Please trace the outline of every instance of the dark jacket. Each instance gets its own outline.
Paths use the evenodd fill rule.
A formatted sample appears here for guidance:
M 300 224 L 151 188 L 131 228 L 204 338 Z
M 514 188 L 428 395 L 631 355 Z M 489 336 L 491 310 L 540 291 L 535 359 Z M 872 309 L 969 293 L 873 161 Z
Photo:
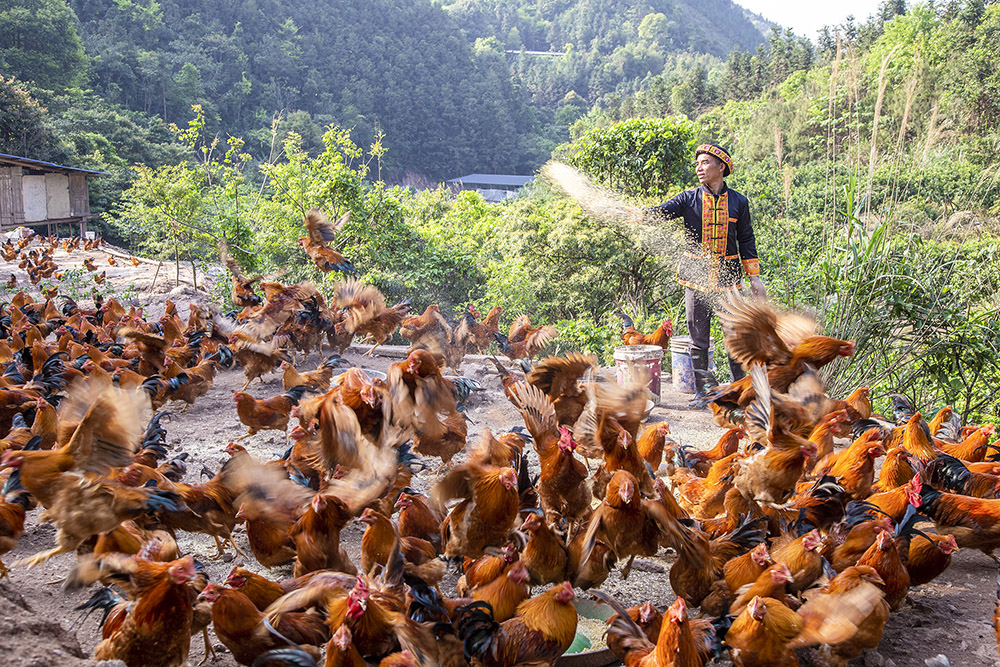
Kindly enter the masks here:
M 720 195 L 713 195 L 703 186 L 683 192 L 666 202 L 649 210 L 665 219 L 683 218 L 687 240 L 691 246 L 678 266 L 677 279 L 681 284 L 702 291 L 721 291 L 740 283 L 744 273 L 748 276 L 760 275 L 759 265 L 748 200 L 743 194 L 724 186 Z M 722 203 L 726 203 L 726 212 L 722 210 Z M 700 246 L 702 253 L 696 252 Z

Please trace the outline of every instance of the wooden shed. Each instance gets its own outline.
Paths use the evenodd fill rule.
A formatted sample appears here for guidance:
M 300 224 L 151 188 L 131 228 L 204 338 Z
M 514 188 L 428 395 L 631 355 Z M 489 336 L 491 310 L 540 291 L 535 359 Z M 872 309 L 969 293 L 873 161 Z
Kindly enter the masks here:
M 88 179 L 95 176 L 107 175 L 108 173 L 75 168 L 13 155 L 0 154 L 0 232 L 21 226 L 46 226 L 45 235 L 56 234 L 58 224 L 79 225 L 79 236 L 85 236 L 87 221 L 97 216 L 90 213 Z

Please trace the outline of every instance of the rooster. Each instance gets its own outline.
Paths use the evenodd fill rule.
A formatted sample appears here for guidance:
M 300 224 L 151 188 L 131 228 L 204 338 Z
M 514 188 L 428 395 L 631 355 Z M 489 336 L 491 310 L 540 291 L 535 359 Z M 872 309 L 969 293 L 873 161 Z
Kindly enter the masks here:
M 670 319 L 664 319 L 651 334 L 643 334 L 634 328 L 634 322 L 623 312 L 619 312 L 618 315 L 622 320 L 623 329 L 622 338 L 625 345 L 652 345 L 660 347 L 668 350 L 670 338 L 672 334 L 672 323 Z
M 326 216 L 317 209 L 311 209 L 305 216 L 304 222 L 309 235 L 298 239 L 298 245 L 302 247 L 319 270 L 325 273 L 332 271 L 354 274 L 356 270 L 352 262 L 327 244 L 333 241 L 336 233 L 349 221 L 350 213 L 348 212 L 335 223 L 330 223 Z

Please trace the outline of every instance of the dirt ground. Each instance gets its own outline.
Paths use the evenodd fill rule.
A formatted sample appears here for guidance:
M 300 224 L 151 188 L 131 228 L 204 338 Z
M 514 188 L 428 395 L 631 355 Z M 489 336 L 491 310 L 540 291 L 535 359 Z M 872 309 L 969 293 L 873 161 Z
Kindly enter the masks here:
M 904 607 L 891 616 L 878 652 L 869 651 L 852 665 L 923 666 L 925 659 L 942 653 L 955 666 L 997 665 L 996 639 L 991 621 L 996 600 L 996 564 L 983 554 L 964 550 L 954 557 L 952 567 L 934 582 L 912 590 Z M 75 665 L 91 654 L 99 638 L 96 616 L 81 622 L 74 607 L 89 598 L 92 589 L 66 594 L 59 585 L 76 558 L 65 553 L 33 571 L 12 567 L 9 581 L 0 584 L 0 664 L 15 667 Z M 189 452 L 187 482 L 197 481 L 203 465 L 214 471 L 227 457 L 222 448 L 232 439 L 246 432 L 236 415 L 231 393 L 245 381 L 241 370 L 220 371 L 212 390 L 193 406 L 164 420 L 172 453 Z M 124 252 L 112 249 L 113 254 L 126 256 L 115 268 L 108 265 L 106 252 L 75 252 L 67 257 L 60 248 L 53 259 L 63 268 L 80 265 L 87 255 L 102 269 L 119 294 L 133 287 L 149 319 L 162 315 L 165 298 L 171 298 L 185 316 L 188 302 L 206 300 L 205 294 L 188 286 L 174 287 L 172 267 L 165 265 L 151 290 L 156 264 L 141 263 L 134 268 Z M 660 609 L 674 601 L 667 574 L 673 558 L 663 550 L 657 558 L 637 559 L 627 581 L 614 572 L 603 588 L 628 606 L 651 599 Z M 501 433 L 523 422 L 504 397 L 495 371 L 476 361 L 466 361 L 461 374 L 478 379 L 486 389 L 469 400 L 470 442 L 486 427 Z M 650 421 L 669 420 L 675 440 L 702 449 L 712 446 L 721 433 L 705 412 L 688 411 L 687 396 L 671 390 L 668 375 L 660 404 L 651 412 Z M 267 570 L 251 559 L 217 556 L 213 541 L 207 536 L 183 534 L 178 537 L 179 547 L 205 564 L 214 582 L 221 582 L 234 563 L 278 579 L 291 575 L 291 566 Z M 54 527 L 38 524 L 39 509 L 30 514 L 26 532 L 15 549 L 4 558 L 8 564 L 54 545 Z M 265 459 L 278 455 L 285 447 L 284 437 L 275 432 L 264 432 L 242 442 L 254 456 Z M 393 359 L 381 356 L 371 359 L 352 349 L 344 357 L 362 367 L 384 370 Z M 280 374 L 274 373 L 249 389 L 258 398 L 281 393 Z M 347 526 L 341 540 L 356 563 L 359 558 L 361 525 Z M 417 490 L 426 491 L 437 477 L 438 459 L 430 459 L 430 469 L 415 476 Z M 13 272 L 21 288 L 27 285 L 27 276 L 15 264 L 0 264 L 0 286 Z M 237 664 L 213 634 L 212 639 L 218 658 L 211 665 L 229 667 Z M 203 642 L 196 637 L 191 644 L 190 664 L 198 664 L 204 657 Z M 237 526 L 235 540 L 245 552 L 250 552 L 242 526 Z M 316 352 L 298 368 L 314 369 L 322 357 Z M 454 574 L 445 579 L 445 593 L 453 592 Z M 13 291 L 0 287 L 0 300 L 8 300 Z M 820 664 L 807 655 L 803 664 Z

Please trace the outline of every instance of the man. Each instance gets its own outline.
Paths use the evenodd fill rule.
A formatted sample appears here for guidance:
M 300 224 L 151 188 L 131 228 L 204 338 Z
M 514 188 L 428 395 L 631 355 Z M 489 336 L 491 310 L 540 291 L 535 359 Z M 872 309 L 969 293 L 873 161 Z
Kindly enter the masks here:
M 727 187 L 724 180 L 735 168 L 729 153 L 718 145 L 704 143 L 696 150 L 696 172 L 700 186 L 682 193 L 649 211 L 666 219 L 683 218 L 687 239 L 692 246 L 678 265 L 676 280 L 685 287 L 686 318 L 691 341 L 690 352 L 694 369 L 708 371 L 712 299 L 721 293 L 739 287 L 744 272 L 748 278 L 752 292 L 759 297 L 767 294 L 760 278 L 759 264 L 748 201 L 744 195 Z M 696 372 L 696 398 L 705 396 L 705 376 Z M 734 380 L 744 376 L 743 368 L 730 357 L 729 361 Z

